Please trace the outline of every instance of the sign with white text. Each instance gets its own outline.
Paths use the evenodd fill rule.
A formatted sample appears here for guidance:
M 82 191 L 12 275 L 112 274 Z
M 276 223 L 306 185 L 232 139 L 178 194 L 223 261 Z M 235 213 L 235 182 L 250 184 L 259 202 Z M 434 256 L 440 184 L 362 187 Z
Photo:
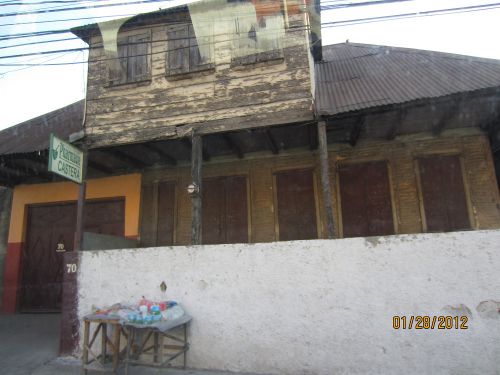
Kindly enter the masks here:
M 59 139 L 52 134 L 50 135 L 49 157 L 49 161 L 48 170 L 64 177 L 78 183 L 82 183 L 83 163 L 83 152 L 70 144 Z

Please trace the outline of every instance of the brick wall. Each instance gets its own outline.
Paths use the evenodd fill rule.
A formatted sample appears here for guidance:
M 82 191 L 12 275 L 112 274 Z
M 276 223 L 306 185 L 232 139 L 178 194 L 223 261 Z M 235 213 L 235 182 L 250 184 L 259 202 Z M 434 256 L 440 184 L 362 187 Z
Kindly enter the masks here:
M 346 162 L 361 162 L 371 160 L 387 160 L 389 167 L 393 208 L 396 220 L 396 234 L 419 233 L 423 231 L 416 170 L 415 158 L 422 155 L 441 153 L 459 155 L 462 162 L 472 221 L 471 225 L 473 229 L 487 229 L 500 228 L 500 202 L 489 144 L 485 136 L 474 131 L 460 132 L 454 131 L 437 138 L 427 135 L 414 135 L 390 141 L 361 140 L 355 147 L 337 144 L 329 145 L 333 205 L 338 208 L 338 192 L 336 166 Z M 321 236 L 326 237 L 325 221 L 320 186 L 318 156 L 316 151 L 297 151 L 293 153 L 281 154 L 276 156 L 262 155 L 249 156 L 242 160 L 218 159 L 205 164 L 203 172 L 205 177 L 232 175 L 246 175 L 249 181 L 251 229 L 250 242 L 271 242 L 276 240 L 273 175 L 275 171 L 287 169 L 311 168 L 315 171 L 316 197 L 320 213 Z M 177 197 L 175 239 L 175 245 L 184 245 L 190 243 L 191 203 L 185 189 L 190 182 L 190 171 L 189 166 L 179 168 L 150 172 L 143 175 L 143 184 L 148 184 L 155 180 L 168 180 L 177 182 Z M 338 232 L 340 215 L 336 209 L 336 227 Z

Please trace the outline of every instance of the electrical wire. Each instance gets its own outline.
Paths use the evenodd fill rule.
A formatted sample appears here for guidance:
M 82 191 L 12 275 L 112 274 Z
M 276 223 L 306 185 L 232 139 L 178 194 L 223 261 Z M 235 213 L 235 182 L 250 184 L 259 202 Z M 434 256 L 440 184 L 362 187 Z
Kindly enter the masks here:
M 0 14 L 0 18 L 3 17 L 8 17 L 28 15 L 47 13 L 60 12 L 80 10 L 84 10 L 102 8 L 106 7 L 123 6 L 152 3 L 165 2 L 169 2 L 173 0 L 136 0 L 138 1 L 124 2 L 109 4 L 104 4 L 94 5 L 82 6 L 67 8 L 49 9 L 45 9 L 22 12 L 15 12 Z

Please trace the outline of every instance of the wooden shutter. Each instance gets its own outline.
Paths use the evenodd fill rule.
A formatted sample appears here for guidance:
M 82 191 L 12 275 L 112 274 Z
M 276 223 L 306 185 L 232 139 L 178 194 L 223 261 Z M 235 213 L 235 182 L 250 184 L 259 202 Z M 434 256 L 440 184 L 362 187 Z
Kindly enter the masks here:
M 248 217 L 247 194 L 247 182 L 245 177 L 238 176 L 236 177 L 225 177 L 208 179 L 203 181 L 203 196 L 202 200 L 203 204 L 203 226 L 202 235 L 204 244 L 239 243 L 243 243 L 248 242 Z
M 112 59 L 108 61 L 109 78 L 109 82 L 111 85 L 124 83 L 127 81 L 128 49 L 127 39 L 119 39 L 117 46 L 117 59 Z
M 174 240 L 175 200 L 175 183 L 171 182 L 159 182 L 142 187 L 142 194 L 141 209 L 142 213 L 141 222 L 141 246 L 165 246 L 174 244 Z
M 418 159 L 419 172 L 427 231 L 432 232 L 441 232 L 466 229 L 470 229 L 470 224 L 463 178 L 460 161 L 458 156 L 443 155 L 432 155 L 434 156 L 422 157 Z
M 290 240 L 294 240 L 313 239 L 318 237 L 317 230 L 316 209 L 313 173 L 311 170 L 292 170 L 290 171 L 279 172 L 275 174 L 276 182 L 278 210 L 279 240 L 283 241 Z
M 167 57 L 168 55 L 167 68 L 168 74 L 172 75 L 187 72 L 189 71 L 189 25 L 176 25 L 178 26 L 171 27 L 168 32 L 168 50 Z
M 128 55 L 127 78 L 127 82 L 132 82 L 146 79 L 149 75 L 149 63 L 148 48 L 150 40 L 150 34 L 143 34 L 141 35 L 136 35 L 128 37 Z
M 345 237 L 387 235 L 394 234 L 394 228 L 390 189 L 387 163 L 383 161 L 351 164 L 346 164 L 339 167 L 339 177 L 343 235 Z

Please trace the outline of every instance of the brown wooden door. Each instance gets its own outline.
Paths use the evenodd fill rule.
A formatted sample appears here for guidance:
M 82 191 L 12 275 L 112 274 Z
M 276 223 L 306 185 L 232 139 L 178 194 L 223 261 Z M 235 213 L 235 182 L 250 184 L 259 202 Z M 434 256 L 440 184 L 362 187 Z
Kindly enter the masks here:
M 202 223 L 203 227 L 202 232 L 202 243 L 207 244 L 240 243 L 248 242 L 248 215 L 247 192 L 247 181 L 245 177 L 237 176 L 223 177 L 203 180 L 202 215 Z
M 28 216 L 26 240 L 22 255 L 22 282 L 20 290 L 20 312 L 56 312 L 61 310 L 63 263 L 63 255 L 65 251 L 72 251 L 76 224 L 76 203 L 67 203 L 65 204 L 28 206 Z M 119 200 L 87 202 L 85 214 L 85 230 L 98 233 L 124 236 L 124 199 Z
M 470 229 L 470 224 L 462 172 L 459 157 L 447 155 L 434 155 L 432 156 L 419 158 L 418 162 L 422 194 L 424 208 L 427 227 L 427 231 L 432 232 L 443 232 L 457 230 Z
M 176 186 L 174 182 L 159 182 L 148 185 L 142 187 L 141 220 L 141 246 L 165 246 L 174 244 L 175 197 Z
M 26 242 L 23 249 L 22 264 L 23 270 L 22 274 L 21 303 L 20 308 L 22 312 L 37 311 L 60 311 L 61 307 L 63 264 L 63 250 L 72 251 L 75 228 L 76 213 L 74 203 L 54 206 L 31 206 L 28 210 L 28 228 Z
M 316 214 L 316 206 L 314 190 L 314 180 L 312 170 L 290 170 L 281 172 L 275 173 L 276 181 L 278 212 L 279 240 L 282 241 L 312 239 L 318 238 Z
M 371 162 L 341 165 L 339 168 L 339 177 L 343 235 L 345 237 L 387 235 L 394 234 L 394 227 L 389 180 L 387 164 L 385 161 Z

